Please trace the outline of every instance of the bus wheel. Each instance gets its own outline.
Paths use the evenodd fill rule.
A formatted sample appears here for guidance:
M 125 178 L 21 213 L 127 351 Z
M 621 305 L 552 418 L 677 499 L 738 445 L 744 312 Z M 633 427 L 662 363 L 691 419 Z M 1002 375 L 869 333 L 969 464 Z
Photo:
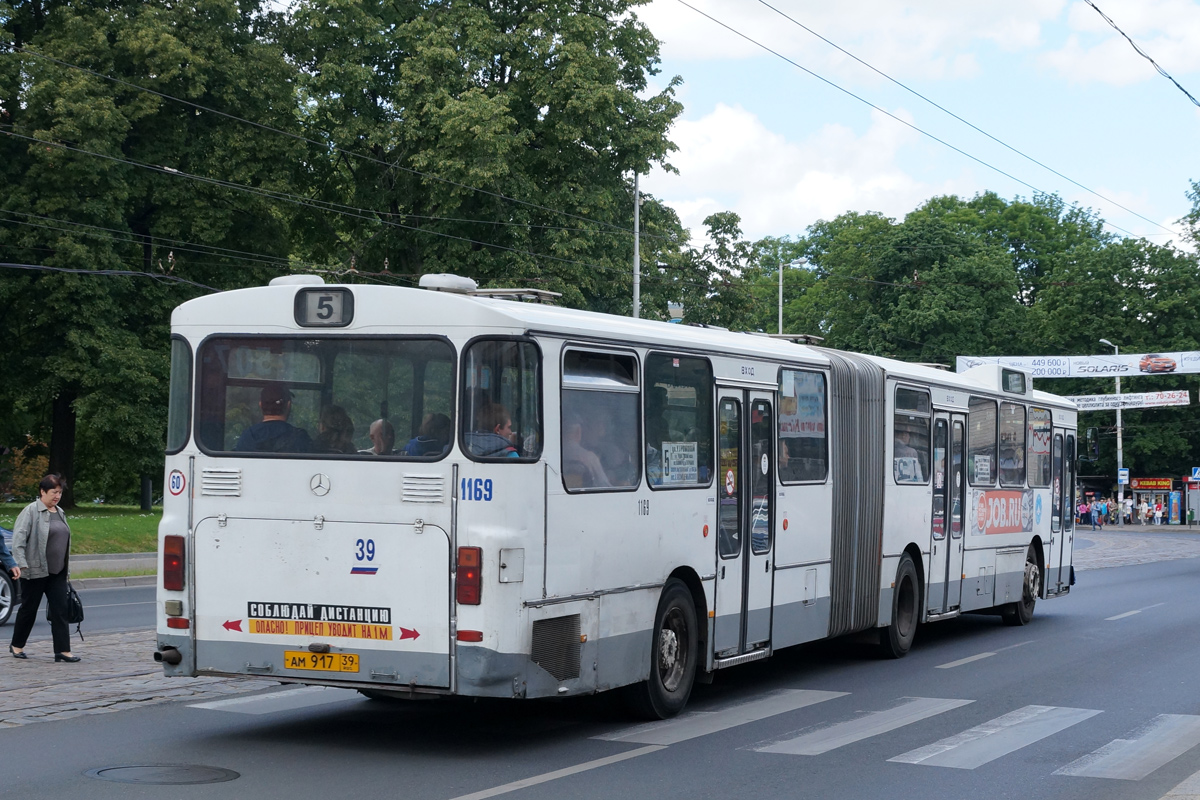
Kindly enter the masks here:
M 630 698 L 633 709 L 638 715 L 648 719 L 667 719 L 679 713 L 686 704 L 694 683 L 698 653 L 698 630 L 696 612 L 690 593 L 682 582 L 672 578 L 665 585 L 656 613 L 652 641 L 650 672 L 648 680 L 630 687 Z
M 920 607 L 920 597 L 916 569 L 910 556 L 906 552 L 900 559 L 893 588 L 891 621 L 888 626 L 879 630 L 881 651 L 885 658 L 900 658 L 907 654 L 911 647 L 915 635 Z
M 1003 606 L 1003 618 L 1006 623 L 1013 626 L 1022 626 L 1028 624 L 1032 619 L 1037 598 L 1040 594 L 1041 588 L 1041 574 L 1032 545 L 1028 552 L 1024 571 L 1022 595 L 1021 600 Z

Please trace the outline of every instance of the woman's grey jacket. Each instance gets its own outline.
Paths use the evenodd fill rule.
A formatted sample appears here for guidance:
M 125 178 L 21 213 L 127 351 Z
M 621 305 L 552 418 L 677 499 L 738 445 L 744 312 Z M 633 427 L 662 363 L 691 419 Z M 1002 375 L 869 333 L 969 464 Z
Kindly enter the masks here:
M 26 506 L 19 514 L 14 525 L 14 532 L 12 549 L 14 557 L 21 570 L 21 577 L 27 579 L 46 578 L 49 574 L 46 555 L 51 513 L 39 498 Z M 66 516 L 60 507 L 54 511 L 66 522 Z M 67 560 L 69 564 L 69 544 Z

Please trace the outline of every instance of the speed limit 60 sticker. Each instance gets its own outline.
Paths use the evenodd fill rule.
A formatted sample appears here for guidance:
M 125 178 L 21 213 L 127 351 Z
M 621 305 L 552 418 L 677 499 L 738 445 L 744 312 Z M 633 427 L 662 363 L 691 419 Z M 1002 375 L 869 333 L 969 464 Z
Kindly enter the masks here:
M 176 469 L 169 474 L 167 480 L 167 487 L 172 496 L 178 496 L 183 493 L 186 488 L 186 479 L 182 471 Z

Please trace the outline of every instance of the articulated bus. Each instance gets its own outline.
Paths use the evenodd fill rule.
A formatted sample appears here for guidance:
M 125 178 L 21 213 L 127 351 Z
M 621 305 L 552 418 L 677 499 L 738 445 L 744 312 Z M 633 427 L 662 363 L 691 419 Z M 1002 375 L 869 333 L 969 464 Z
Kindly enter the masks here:
M 996 613 L 1015 626 L 1030 623 L 1036 601 L 1068 593 L 1071 583 L 1077 411 L 1069 400 L 1032 389 L 1031 375 L 996 364 L 960 373 L 751 334 L 634 319 L 486 296 L 456 276 L 425 276 L 422 288 L 326 284 L 313 276 L 288 276 L 264 286 L 197 298 L 175 309 L 155 657 L 169 676 L 244 676 L 357 689 L 372 698 L 432 695 L 531 698 L 588 694 L 622 687 L 641 714 L 662 719 L 683 709 L 695 681 L 793 645 L 858 632 L 877 632 L 883 654 L 900 658 L 910 649 L 919 625 L 976 610 Z

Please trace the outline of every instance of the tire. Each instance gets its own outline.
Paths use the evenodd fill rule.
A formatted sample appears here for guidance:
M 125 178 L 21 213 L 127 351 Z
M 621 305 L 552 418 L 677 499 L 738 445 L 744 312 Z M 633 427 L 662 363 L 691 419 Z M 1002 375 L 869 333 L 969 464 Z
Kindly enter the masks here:
M 1028 550 L 1024 573 L 1021 600 L 1007 604 L 1002 609 L 1003 618 L 1006 624 L 1014 626 L 1023 626 L 1028 624 L 1032 619 L 1036 602 L 1041 590 L 1041 573 L 1033 546 Z
M 0 625 L 6 624 L 12 615 L 16 602 L 16 591 L 15 586 L 9 575 L 0 573 Z
M 921 605 L 921 596 L 916 569 L 910 556 L 906 552 L 900 559 L 893 589 L 891 622 L 888 626 L 879 629 L 880 649 L 883 657 L 896 659 L 905 656 L 909 651 L 915 636 Z
M 650 671 L 648 680 L 629 687 L 628 696 L 633 711 L 640 717 L 647 719 L 666 719 L 677 715 L 686 705 L 695 681 L 698 656 L 698 628 L 696 612 L 690 592 L 682 582 L 672 578 L 665 586 L 656 611 L 650 655 Z

